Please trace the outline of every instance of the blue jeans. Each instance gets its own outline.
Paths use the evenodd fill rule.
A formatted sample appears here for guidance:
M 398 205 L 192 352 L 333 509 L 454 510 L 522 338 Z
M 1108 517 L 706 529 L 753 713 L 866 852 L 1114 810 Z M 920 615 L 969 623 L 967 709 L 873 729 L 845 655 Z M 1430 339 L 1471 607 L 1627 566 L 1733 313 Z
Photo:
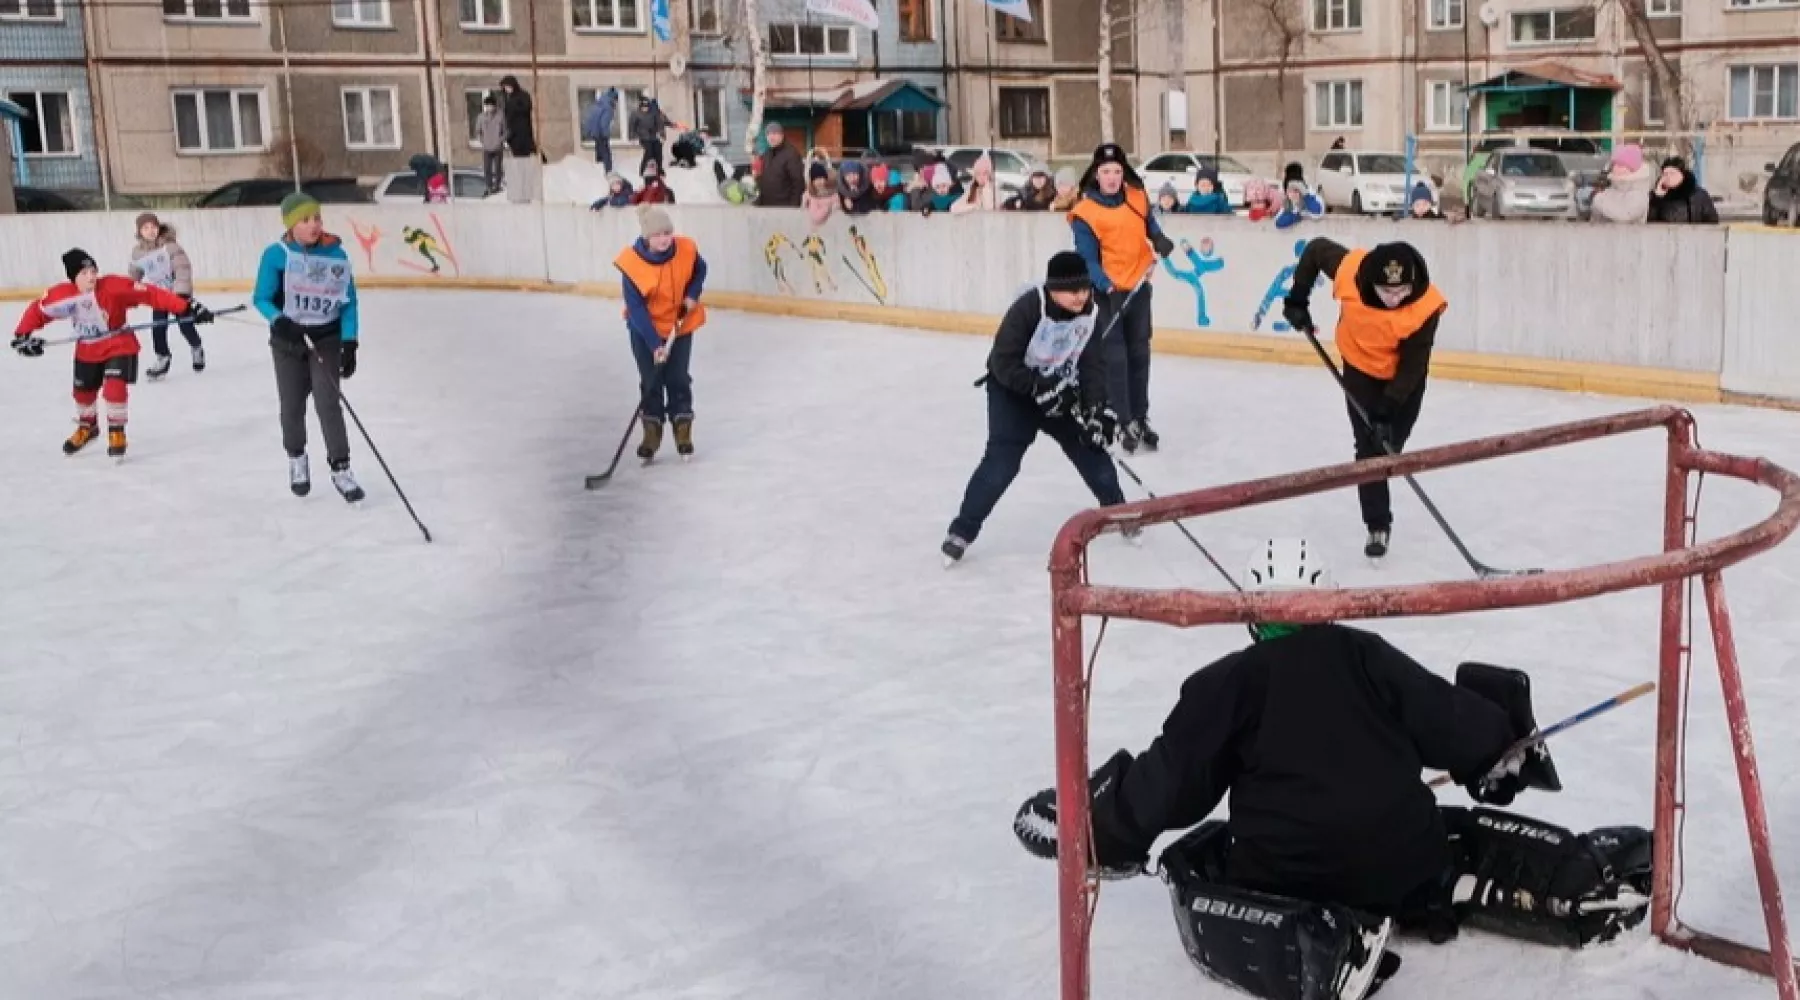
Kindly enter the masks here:
M 637 337 L 628 334 L 640 377 L 639 390 L 643 405 L 643 416 L 656 420 L 693 418 L 692 380 L 689 371 L 692 348 L 692 334 L 676 337 L 660 370 L 654 360 L 654 350 Z
M 984 454 L 968 484 L 959 514 L 952 522 L 948 531 L 969 542 L 974 542 L 988 516 L 1019 471 L 1024 454 L 1042 431 L 1057 443 L 1103 507 L 1125 502 L 1110 454 L 1087 443 L 1073 417 L 1065 416 L 1045 417 L 1032 400 L 1006 389 L 991 379 L 987 383 L 988 439 Z

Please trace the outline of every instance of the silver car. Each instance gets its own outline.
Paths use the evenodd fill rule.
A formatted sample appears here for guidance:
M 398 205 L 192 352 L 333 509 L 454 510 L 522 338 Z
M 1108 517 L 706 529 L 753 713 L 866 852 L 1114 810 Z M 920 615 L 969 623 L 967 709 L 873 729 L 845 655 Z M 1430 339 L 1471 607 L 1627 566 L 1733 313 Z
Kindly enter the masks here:
M 1578 218 L 1575 183 L 1561 157 L 1552 152 L 1506 149 L 1493 152 L 1473 180 L 1470 214 L 1477 218 L 1556 218 L 1572 220 Z

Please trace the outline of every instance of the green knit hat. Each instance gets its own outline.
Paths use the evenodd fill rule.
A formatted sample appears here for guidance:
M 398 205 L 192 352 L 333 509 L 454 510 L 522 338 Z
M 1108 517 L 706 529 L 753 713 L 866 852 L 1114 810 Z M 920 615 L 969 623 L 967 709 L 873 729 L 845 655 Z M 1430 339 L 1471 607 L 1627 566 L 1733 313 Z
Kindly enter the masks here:
M 297 190 L 283 198 L 279 206 L 284 227 L 289 230 L 309 216 L 316 214 L 320 211 L 320 203 L 315 197 Z

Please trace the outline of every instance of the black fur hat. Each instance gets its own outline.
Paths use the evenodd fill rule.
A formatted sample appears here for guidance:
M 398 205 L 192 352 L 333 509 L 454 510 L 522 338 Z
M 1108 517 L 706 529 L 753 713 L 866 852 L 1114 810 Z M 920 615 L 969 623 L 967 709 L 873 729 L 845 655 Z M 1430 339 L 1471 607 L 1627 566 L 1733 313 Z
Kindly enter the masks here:
M 1374 290 L 1378 287 L 1411 286 L 1412 291 L 1404 304 L 1409 304 L 1424 296 L 1430 283 L 1426 262 L 1420 253 L 1407 242 L 1378 244 L 1368 252 L 1357 271 L 1356 283 L 1364 303 L 1377 308 L 1384 307 Z
M 1092 159 L 1079 181 L 1079 190 L 1084 192 L 1096 186 L 1097 169 L 1102 165 L 1110 163 L 1118 164 L 1123 168 L 1126 184 L 1141 189 L 1145 187 L 1144 183 L 1131 164 L 1123 148 L 1116 143 L 1103 143 L 1094 150 Z

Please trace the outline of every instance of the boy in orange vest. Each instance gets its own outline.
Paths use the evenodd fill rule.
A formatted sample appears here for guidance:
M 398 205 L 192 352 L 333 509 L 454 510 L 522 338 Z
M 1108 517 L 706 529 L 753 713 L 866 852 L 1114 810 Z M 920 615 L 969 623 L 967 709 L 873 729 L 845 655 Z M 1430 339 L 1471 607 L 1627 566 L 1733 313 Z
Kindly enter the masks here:
M 1308 303 L 1310 292 L 1321 271 L 1332 279 L 1332 293 L 1342 309 L 1334 338 L 1343 362 L 1343 374 L 1355 443 L 1355 458 L 1361 460 L 1401 452 L 1420 414 L 1431 352 L 1441 315 L 1448 301 L 1430 281 L 1426 262 L 1416 249 L 1404 242 L 1382 244 L 1368 250 L 1350 250 L 1326 238 L 1309 241 L 1297 264 L 1292 289 L 1284 301 L 1284 317 L 1296 330 L 1315 330 Z M 1364 554 L 1375 560 L 1387 555 L 1393 519 L 1387 480 L 1360 485 L 1358 489 L 1363 519 L 1368 532 Z M 1359 403 L 1372 422 L 1366 426 L 1355 410 Z
M 1076 251 L 1085 260 L 1097 297 L 1103 305 L 1099 320 L 1105 354 L 1109 398 L 1121 424 L 1118 443 L 1129 454 L 1141 443 L 1152 451 L 1160 445 L 1160 435 L 1149 426 L 1148 391 L 1152 329 L 1150 271 L 1157 257 L 1167 258 L 1175 247 L 1158 226 L 1142 181 L 1117 143 L 1099 145 L 1079 185 L 1081 195 L 1068 215 Z
M 704 324 L 706 313 L 699 301 L 708 268 L 692 238 L 676 236 L 670 214 L 660 206 L 648 205 L 639 209 L 642 237 L 619 254 L 614 263 L 621 272 L 625 319 L 639 373 L 643 438 L 635 454 L 644 461 L 652 461 L 662 442 L 664 420 L 672 419 L 677 451 L 685 459 L 693 454 L 692 430 L 693 416 L 692 384 L 689 372 L 693 333 Z

